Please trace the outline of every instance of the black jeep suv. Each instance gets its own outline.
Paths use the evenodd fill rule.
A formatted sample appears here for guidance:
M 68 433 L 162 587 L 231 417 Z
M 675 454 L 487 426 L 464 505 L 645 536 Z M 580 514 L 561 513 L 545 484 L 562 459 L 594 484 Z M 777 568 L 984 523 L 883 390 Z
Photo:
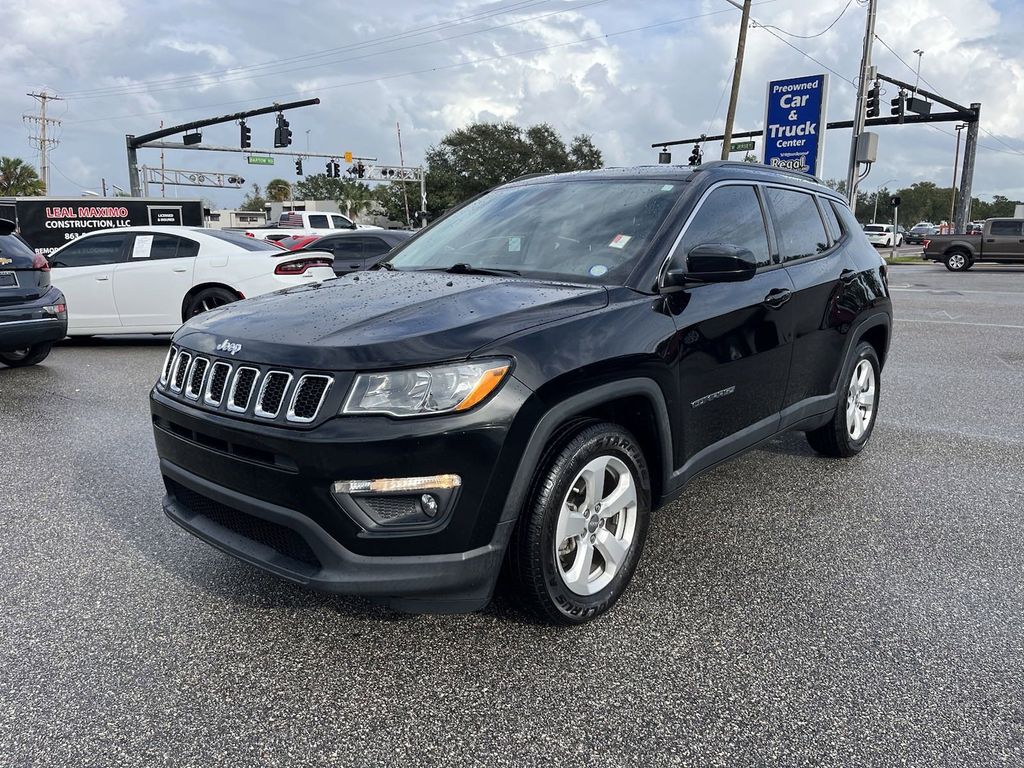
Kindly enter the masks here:
M 651 512 L 675 498 L 693 476 L 786 430 L 803 430 L 814 448 L 827 456 L 854 456 L 869 440 L 879 404 L 879 379 L 890 341 L 891 307 L 884 265 L 841 197 L 808 176 L 740 163 L 710 163 L 696 169 L 661 166 L 522 178 L 477 197 L 394 250 L 375 270 L 236 303 L 192 319 L 177 332 L 150 400 L 168 517 L 229 554 L 311 587 L 368 597 L 408 611 L 471 611 L 487 604 L 503 566 L 522 600 L 546 621 L 581 623 L 610 608 L 626 588 L 640 556 Z

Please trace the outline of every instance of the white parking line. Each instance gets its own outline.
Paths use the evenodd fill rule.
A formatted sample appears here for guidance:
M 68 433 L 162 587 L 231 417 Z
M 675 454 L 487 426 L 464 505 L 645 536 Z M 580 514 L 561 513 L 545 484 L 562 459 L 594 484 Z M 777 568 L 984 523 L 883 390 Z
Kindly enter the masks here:
M 1015 329 L 1024 330 L 1024 325 L 1014 325 L 987 323 L 964 322 L 945 320 L 936 320 L 918 319 L 898 318 L 894 321 L 896 324 L 903 323 L 925 323 L 955 325 L 965 326 L 986 327 L 992 327 L 1008 329 Z
M 955 288 L 946 288 L 942 289 L 936 288 L 914 288 L 889 285 L 891 291 L 908 292 L 933 293 L 942 295 L 965 294 L 983 294 L 1006 295 L 1012 295 L 1019 296 L 1024 295 L 1023 291 L 996 291 L 974 290 L 963 290 Z

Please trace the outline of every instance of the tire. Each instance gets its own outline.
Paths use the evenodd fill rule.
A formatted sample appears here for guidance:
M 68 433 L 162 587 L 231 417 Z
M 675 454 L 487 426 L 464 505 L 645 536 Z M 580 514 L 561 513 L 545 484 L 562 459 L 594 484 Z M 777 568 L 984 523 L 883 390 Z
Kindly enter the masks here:
M 840 380 L 840 399 L 834 414 L 826 425 L 806 433 L 808 441 L 813 449 L 824 456 L 839 458 L 849 458 L 863 450 L 871 436 L 877 415 L 880 398 L 880 365 L 876 351 L 870 343 L 861 341 L 856 348 L 854 357 Z
M 50 353 L 52 346 L 52 342 L 45 342 L 28 347 L 24 349 L 4 352 L 0 352 L 0 362 L 10 367 L 24 367 L 37 364 L 46 358 Z
M 944 262 L 947 270 L 957 272 L 967 270 L 973 265 L 969 255 L 965 252 L 960 250 L 955 250 L 945 255 Z
M 202 290 L 195 294 L 186 304 L 183 315 L 183 321 L 208 311 L 239 300 L 239 296 L 232 291 L 225 288 L 211 287 Z
M 551 446 L 546 453 L 509 546 L 507 565 L 515 598 L 544 623 L 576 626 L 591 620 L 612 608 L 629 584 L 642 551 L 650 516 L 650 481 L 645 457 L 635 438 L 619 426 L 603 422 L 588 422 Z M 614 498 L 615 511 L 609 515 L 607 506 L 599 506 Z

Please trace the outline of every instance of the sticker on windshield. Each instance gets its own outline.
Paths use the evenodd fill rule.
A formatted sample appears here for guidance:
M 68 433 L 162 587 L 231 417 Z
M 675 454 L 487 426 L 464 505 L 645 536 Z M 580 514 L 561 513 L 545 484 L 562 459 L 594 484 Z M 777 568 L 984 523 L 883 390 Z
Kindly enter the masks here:
M 670 191 L 674 188 L 674 184 L 666 184 L 661 187 L 661 191 L 665 192 Z
M 521 237 L 508 237 L 508 252 L 519 252 L 521 249 Z
M 589 273 L 591 276 L 598 277 L 602 276 L 607 273 L 608 267 L 604 265 L 599 264 L 591 267 Z
M 153 235 L 137 235 L 134 242 L 131 258 L 136 259 L 143 259 L 150 258 L 151 254 L 151 249 L 154 237 Z
M 631 236 L 622 234 L 618 234 L 613 238 L 609 244 L 609 247 L 614 248 L 621 249 L 625 247 L 627 243 L 631 240 Z

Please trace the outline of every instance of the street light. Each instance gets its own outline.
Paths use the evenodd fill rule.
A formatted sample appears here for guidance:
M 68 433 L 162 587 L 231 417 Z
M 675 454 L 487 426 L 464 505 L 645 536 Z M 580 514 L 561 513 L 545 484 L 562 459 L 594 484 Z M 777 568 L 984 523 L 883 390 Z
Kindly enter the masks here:
M 956 225 L 954 220 L 955 216 L 955 207 L 957 192 L 957 177 L 961 131 L 969 126 L 965 123 L 955 125 L 956 135 L 956 147 L 953 174 L 951 201 L 951 213 L 949 221 L 952 230 L 951 234 L 955 234 Z
M 920 79 L 920 75 L 921 61 L 925 50 L 920 49 L 916 49 L 912 52 L 918 56 L 918 61 L 917 65 L 915 85 L 914 90 L 914 95 L 917 96 L 918 87 Z
M 881 183 L 877 186 L 875 191 L 874 198 L 874 209 L 871 223 L 874 224 L 876 223 L 877 211 L 878 193 L 880 189 L 889 183 L 898 180 L 898 178 L 893 178 Z

